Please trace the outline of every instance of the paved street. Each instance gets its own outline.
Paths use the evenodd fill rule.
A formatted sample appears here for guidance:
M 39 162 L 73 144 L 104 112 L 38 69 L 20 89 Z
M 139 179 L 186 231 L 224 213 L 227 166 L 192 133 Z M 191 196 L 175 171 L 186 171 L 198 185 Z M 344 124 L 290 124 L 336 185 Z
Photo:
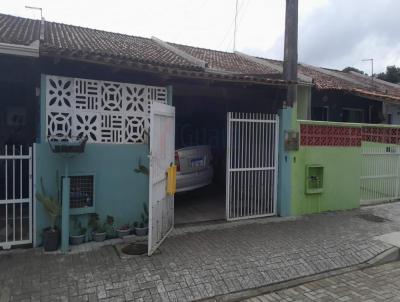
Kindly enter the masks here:
M 112 246 L 84 253 L 65 255 L 43 254 L 40 249 L 0 253 L 0 286 L 2 297 L 12 301 L 187 301 L 199 299 L 262 286 L 277 282 L 361 263 L 388 249 L 390 245 L 373 239 L 374 236 L 396 231 L 400 231 L 400 202 L 376 207 L 350 211 L 306 216 L 299 219 L 280 222 L 270 222 L 269 218 L 254 221 L 224 224 L 208 227 L 191 227 L 184 229 L 178 229 L 166 240 L 157 254 L 150 258 L 146 256 L 136 256 L 126 259 L 121 259 Z M 376 222 L 359 215 L 375 213 L 388 220 Z
M 246 302 L 278 302 L 283 301 L 300 302 L 335 301 L 361 301 L 365 302 L 384 301 L 400 301 L 400 261 L 376 267 L 368 268 L 364 270 L 356 271 L 337 276 L 324 279 L 268 294 L 246 300 Z

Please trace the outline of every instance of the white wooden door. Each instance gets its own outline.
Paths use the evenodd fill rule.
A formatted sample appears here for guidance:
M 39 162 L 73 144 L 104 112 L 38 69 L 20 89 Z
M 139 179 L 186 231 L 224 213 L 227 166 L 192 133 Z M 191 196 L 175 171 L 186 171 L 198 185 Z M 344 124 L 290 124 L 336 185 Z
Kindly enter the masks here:
M 276 215 L 278 162 L 279 117 L 275 114 L 249 113 L 228 113 L 227 124 L 227 159 L 226 192 L 226 216 L 228 220 L 234 220 Z
M 174 197 L 166 193 L 167 179 L 166 175 L 168 167 L 174 163 L 175 143 L 175 107 L 156 102 L 151 105 L 150 122 L 150 148 L 149 183 L 149 225 L 148 248 L 148 254 L 150 257 L 172 230 L 174 225 Z

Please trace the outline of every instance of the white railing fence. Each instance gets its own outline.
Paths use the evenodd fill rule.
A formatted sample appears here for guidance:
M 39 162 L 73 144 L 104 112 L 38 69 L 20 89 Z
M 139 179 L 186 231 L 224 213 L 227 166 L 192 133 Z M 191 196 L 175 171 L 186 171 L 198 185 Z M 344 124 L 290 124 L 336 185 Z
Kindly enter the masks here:
M 0 247 L 7 249 L 14 245 L 27 244 L 32 243 L 32 151 L 32 147 L 26 148 L 22 146 L 6 146 L 0 148 Z
M 251 113 L 228 113 L 227 124 L 227 163 L 226 198 L 226 215 L 228 220 L 232 220 L 276 215 L 277 189 L 278 155 L 279 121 L 278 115 L 273 114 Z
M 370 147 L 362 146 L 361 179 L 361 196 L 360 201 L 361 205 L 366 205 L 375 203 L 392 201 L 400 198 L 399 190 L 400 180 L 400 147 L 396 146 L 375 147 Z

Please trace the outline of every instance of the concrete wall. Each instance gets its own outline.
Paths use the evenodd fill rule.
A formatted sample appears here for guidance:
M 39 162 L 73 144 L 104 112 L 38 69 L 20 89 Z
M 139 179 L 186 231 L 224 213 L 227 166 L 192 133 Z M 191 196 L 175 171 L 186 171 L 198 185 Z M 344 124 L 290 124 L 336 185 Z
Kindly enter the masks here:
M 66 162 L 68 165 L 69 175 L 84 174 L 93 174 L 95 178 L 95 186 L 94 211 L 88 211 L 98 213 L 103 219 L 108 215 L 113 215 L 117 226 L 126 223 L 132 223 L 140 218 L 143 203 L 148 201 L 148 176 L 134 171 L 137 166 L 140 158 L 142 164 L 148 166 L 148 145 L 108 145 L 88 144 L 84 153 L 67 160 L 59 155 L 53 153 L 47 143 L 36 144 L 36 190 L 40 192 L 40 181 L 42 178 L 46 190 L 53 196 L 57 196 L 57 189 L 56 176 L 58 171 L 60 177 L 64 175 Z M 37 237 L 40 244 L 40 235 L 43 228 L 49 226 L 49 222 L 46 214 L 41 204 L 36 202 Z M 85 213 L 80 216 L 87 216 L 89 213 Z M 83 207 L 81 213 L 86 212 Z
M 40 192 L 42 179 L 47 192 L 57 197 L 57 187 L 61 183 L 61 179 L 57 185 L 56 178 L 57 173 L 60 177 L 64 176 L 66 164 L 68 165 L 68 175 L 94 175 L 94 208 L 71 209 L 70 217 L 77 215 L 85 223 L 90 213 L 98 213 L 102 220 L 108 215 L 114 216 L 116 226 L 128 223 L 130 224 L 138 220 L 143 209 L 143 203 L 148 203 L 148 176 L 134 171 L 138 166 L 139 161 L 148 168 L 148 160 L 149 146 L 145 144 L 87 144 L 84 154 L 75 155 L 71 158 L 67 159 L 61 155 L 52 152 L 46 138 L 45 91 L 45 79 L 42 75 L 41 84 L 41 95 L 40 99 L 41 107 L 41 114 L 40 133 L 35 146 L 36 181 L 35 190 Z M 35 228 L 37 239 L 36 246 L 41 243 L 42 229 L 49 226 L 49 220 L 40 202 L 35 202 L 35 209 L 36 223 Z
M 300 147 L 300 149 L 294 156 L 292 166 L 292 196 L 291 215 L 298 215 L 335 210 L 342 210 L 355 208 L 359 207 L 360 195 L 361 151 L 361 147 Z M 307 165 L 320 165 L 324 167 L 323 192 L 316 194 L 306 194 L 306 169 Z

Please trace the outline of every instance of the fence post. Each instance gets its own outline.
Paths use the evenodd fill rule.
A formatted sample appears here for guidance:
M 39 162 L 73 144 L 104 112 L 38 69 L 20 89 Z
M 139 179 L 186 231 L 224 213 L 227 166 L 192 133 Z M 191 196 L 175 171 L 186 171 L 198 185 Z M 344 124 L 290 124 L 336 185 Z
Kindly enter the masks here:
M 61 251 L 66 254 L 69 250 L 69 223 L 70 215 L 69 217 L 70 199 L 70 195 L 69 197 L 70 189 L 70 179 L 68 176 L 68 163 L 66 163 L 65 174 L 62 184 L 62 219 L 61 234 L 62 232 L 61 245 Z

